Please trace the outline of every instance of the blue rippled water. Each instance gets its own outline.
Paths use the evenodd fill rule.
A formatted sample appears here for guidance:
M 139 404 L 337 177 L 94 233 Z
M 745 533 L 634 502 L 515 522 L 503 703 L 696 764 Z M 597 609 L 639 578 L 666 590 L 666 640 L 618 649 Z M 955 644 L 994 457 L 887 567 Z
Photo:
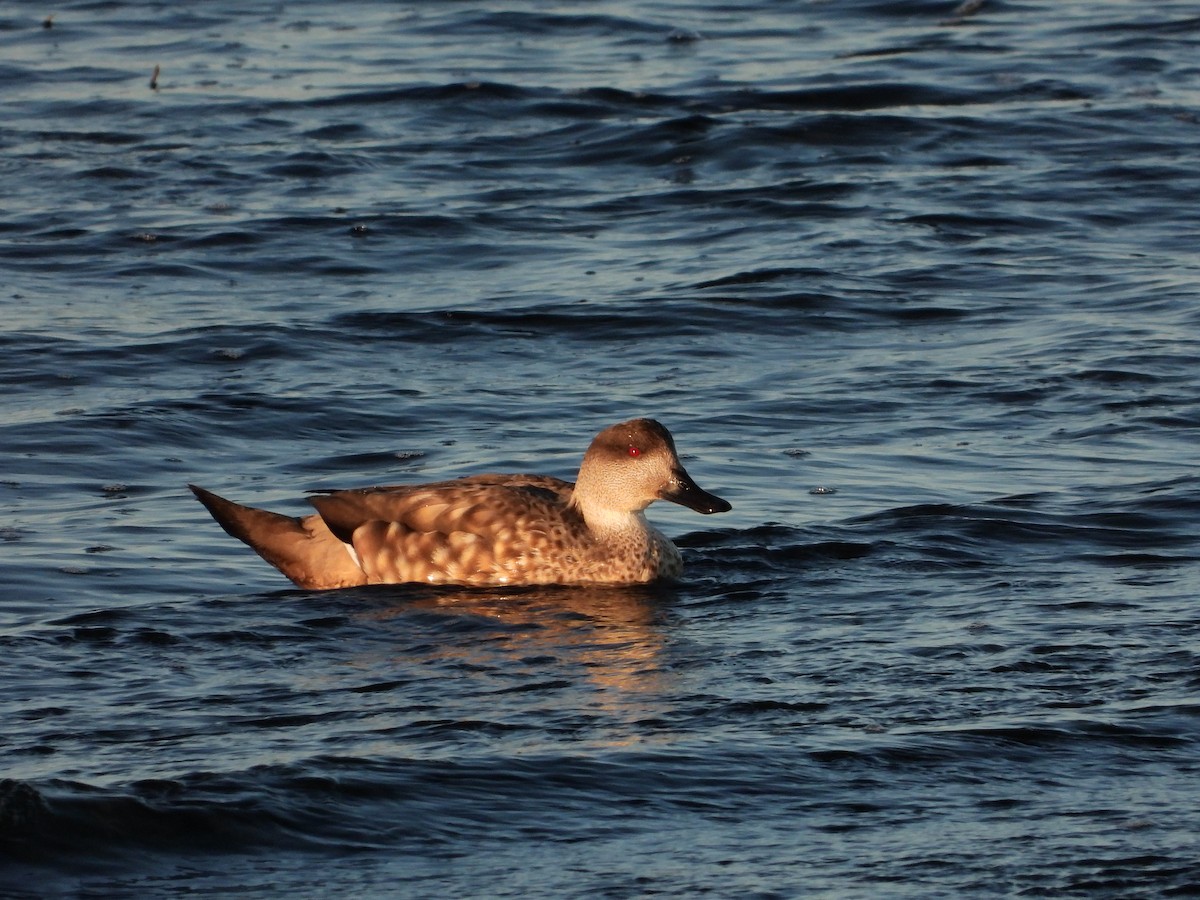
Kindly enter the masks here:
M 1161 896 L 1199 893 L 1200 583 L 1200 253 L 1200 17 L 1194 3 L 837 2 L 753 3 L 100 3 L 67 1 L 51 10 L 0 2 L 0 498 L 0 892 L 7 896 L 695 896 Z M 696 481 L 734 503 L 721 518 L 651 507 L 686 555 L 682 584 L 633 590 L 435 591 L 412 587 L 301 592 L 218 529 L 184 487 L 193 481 L 245 502 L 299 514 L 305 490 L 515 470 L 570 476 L 599 428 L 637 414 L 668 424 Z

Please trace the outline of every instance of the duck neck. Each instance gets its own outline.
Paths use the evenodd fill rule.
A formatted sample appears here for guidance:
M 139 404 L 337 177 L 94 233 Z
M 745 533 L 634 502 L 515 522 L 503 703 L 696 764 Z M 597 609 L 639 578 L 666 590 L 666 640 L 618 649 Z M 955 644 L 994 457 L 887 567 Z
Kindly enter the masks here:
M 646 532 L 649 527 L 642 511 L 614 510 L 610 508 L 600 508 L 577 504 L 576 506 L 590 530 L 598 534 L 627 534 L 631 532 Z
M 645 532 L 649 527 L 644 516 L 643 509 L 629 509 L 627 500 L 614 492 L 614 487 L 607 484 L 596 484 L 587 480 L 585 475 L 574 487 L 570 504 L 580 514 L 591 532 L 602 534 Z

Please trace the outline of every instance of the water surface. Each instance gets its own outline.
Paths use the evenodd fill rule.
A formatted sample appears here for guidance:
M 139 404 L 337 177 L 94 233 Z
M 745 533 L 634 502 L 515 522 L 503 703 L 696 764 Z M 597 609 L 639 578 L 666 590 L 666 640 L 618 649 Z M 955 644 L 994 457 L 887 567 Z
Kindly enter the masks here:
M 731 6 L 697 3 L 337 4 L 62 4 L 47 14 L 0 3 L 0 299 L 0 546 L 0 887 L 11 896 L 211 893 L 394 896 L 1156 896 L 1196 891 L 1197 666 L 1200 521 L 1197 231 L 1200 19 L 1191 3 L 982 3 L 809 2 Z M 435 591 L 410 586 L 323 593 L 298 591 L 211 522 L 184 483 L 299 515 L 306 490 L 515 470 L 570 476 L 596 430 L 637 414 L 666 422 L 699 483 L 735 504 L 720 518 L 655 505 L 650 516 L 681 543 L 689 569 L 682 584 L 630 590 Z

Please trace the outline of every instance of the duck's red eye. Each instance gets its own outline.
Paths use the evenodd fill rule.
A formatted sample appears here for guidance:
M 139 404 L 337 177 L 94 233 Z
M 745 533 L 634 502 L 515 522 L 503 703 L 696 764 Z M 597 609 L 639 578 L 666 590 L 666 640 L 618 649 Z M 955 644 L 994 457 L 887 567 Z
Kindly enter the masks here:
M 634 457 L 638 457 L 641 453 L 640 449 L 636 446 L 631 445 L 628 449 L 629 456 Z

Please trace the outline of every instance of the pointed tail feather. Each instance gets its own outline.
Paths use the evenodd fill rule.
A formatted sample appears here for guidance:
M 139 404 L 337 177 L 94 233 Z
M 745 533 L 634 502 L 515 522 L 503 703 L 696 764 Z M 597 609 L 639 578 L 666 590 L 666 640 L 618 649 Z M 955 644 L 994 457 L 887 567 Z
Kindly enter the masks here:
M 338 588 L 366 584 L 366 576 L 353 558 L 347 546 L 336 538 L 318 515 L 295 518 L 260 509 L 240 505 L 195 485 L 187 485 L 227 533 L 245 543 L 300 587 L 314 589 Z

